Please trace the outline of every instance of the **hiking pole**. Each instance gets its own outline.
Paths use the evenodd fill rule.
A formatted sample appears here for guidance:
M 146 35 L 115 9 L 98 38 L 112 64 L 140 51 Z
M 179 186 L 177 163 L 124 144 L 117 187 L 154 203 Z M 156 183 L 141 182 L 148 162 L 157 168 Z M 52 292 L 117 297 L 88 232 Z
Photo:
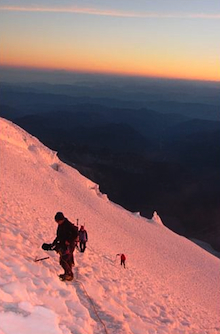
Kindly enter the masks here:
M 42 258 L 37 259 L 37 256 L 34 260 L 34 262 L 42 261 L 50 258 L 48 257 L 50 256 Z

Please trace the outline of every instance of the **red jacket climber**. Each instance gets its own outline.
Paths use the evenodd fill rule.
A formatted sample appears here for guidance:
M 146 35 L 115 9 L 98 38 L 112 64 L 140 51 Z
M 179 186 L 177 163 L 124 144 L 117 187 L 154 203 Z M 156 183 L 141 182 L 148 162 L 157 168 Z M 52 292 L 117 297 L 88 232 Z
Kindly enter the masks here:
M 121 258 L 121 265 L 123 265 L 125 269 L 125 264 L 126 256 L 122 253 L 123 254 L 118 254 L 115 256 L 120 256 Z

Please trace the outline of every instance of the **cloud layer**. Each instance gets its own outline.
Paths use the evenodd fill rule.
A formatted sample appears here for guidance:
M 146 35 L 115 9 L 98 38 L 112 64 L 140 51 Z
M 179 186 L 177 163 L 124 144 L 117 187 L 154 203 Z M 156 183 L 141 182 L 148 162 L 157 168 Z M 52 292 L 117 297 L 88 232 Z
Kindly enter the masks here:
M 80 7 L 37 7 L 27 6 L 23 7 L 19 6 L 0 6 L 0 11 L 4 11 L 27 12 L 37 12 L 66 13 L 85 14 L 90 15 L 109 16 L 113 17 L 136 18 L 162 18 L 193 19 L 220 19 L 220 14 L 194 13 L 183 13 L 175 12 L 171 13 L 153 12 L 141 12 L 129 11 L 109 10 L 105 10 L 96 8 Z

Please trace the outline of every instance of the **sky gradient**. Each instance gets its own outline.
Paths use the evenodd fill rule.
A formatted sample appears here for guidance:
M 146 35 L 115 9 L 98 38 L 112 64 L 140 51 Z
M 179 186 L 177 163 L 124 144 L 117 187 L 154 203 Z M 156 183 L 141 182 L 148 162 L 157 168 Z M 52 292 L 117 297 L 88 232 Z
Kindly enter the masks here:
M 191 79 L 220 81 L 219 61 L 220 57 L 219 39 L 220 33 L 220 0 L 170 0 L 132 1 L 128 0 L 106 1 L 71 1 L 67 0 L 59 1 L 11 1 L 1 0 L 0 5 L 0 25 L 1 33 L 0 46 L 1 50 L 0 65 L 6 67 L 20 67 L 101 73 Z

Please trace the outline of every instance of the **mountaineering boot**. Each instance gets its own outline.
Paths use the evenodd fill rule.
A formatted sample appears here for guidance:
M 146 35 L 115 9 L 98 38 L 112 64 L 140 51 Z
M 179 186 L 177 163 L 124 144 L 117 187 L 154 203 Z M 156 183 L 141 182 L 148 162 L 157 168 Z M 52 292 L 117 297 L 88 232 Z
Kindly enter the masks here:
M 58 275 L 61 280 L 65 275 L 65 272 L 64 274 L 60 274 Z
M 73 275 L 67 274 L 63 274 L 59 275 L 60 280 L 65 281 L 72 281 L 73 279 Z

